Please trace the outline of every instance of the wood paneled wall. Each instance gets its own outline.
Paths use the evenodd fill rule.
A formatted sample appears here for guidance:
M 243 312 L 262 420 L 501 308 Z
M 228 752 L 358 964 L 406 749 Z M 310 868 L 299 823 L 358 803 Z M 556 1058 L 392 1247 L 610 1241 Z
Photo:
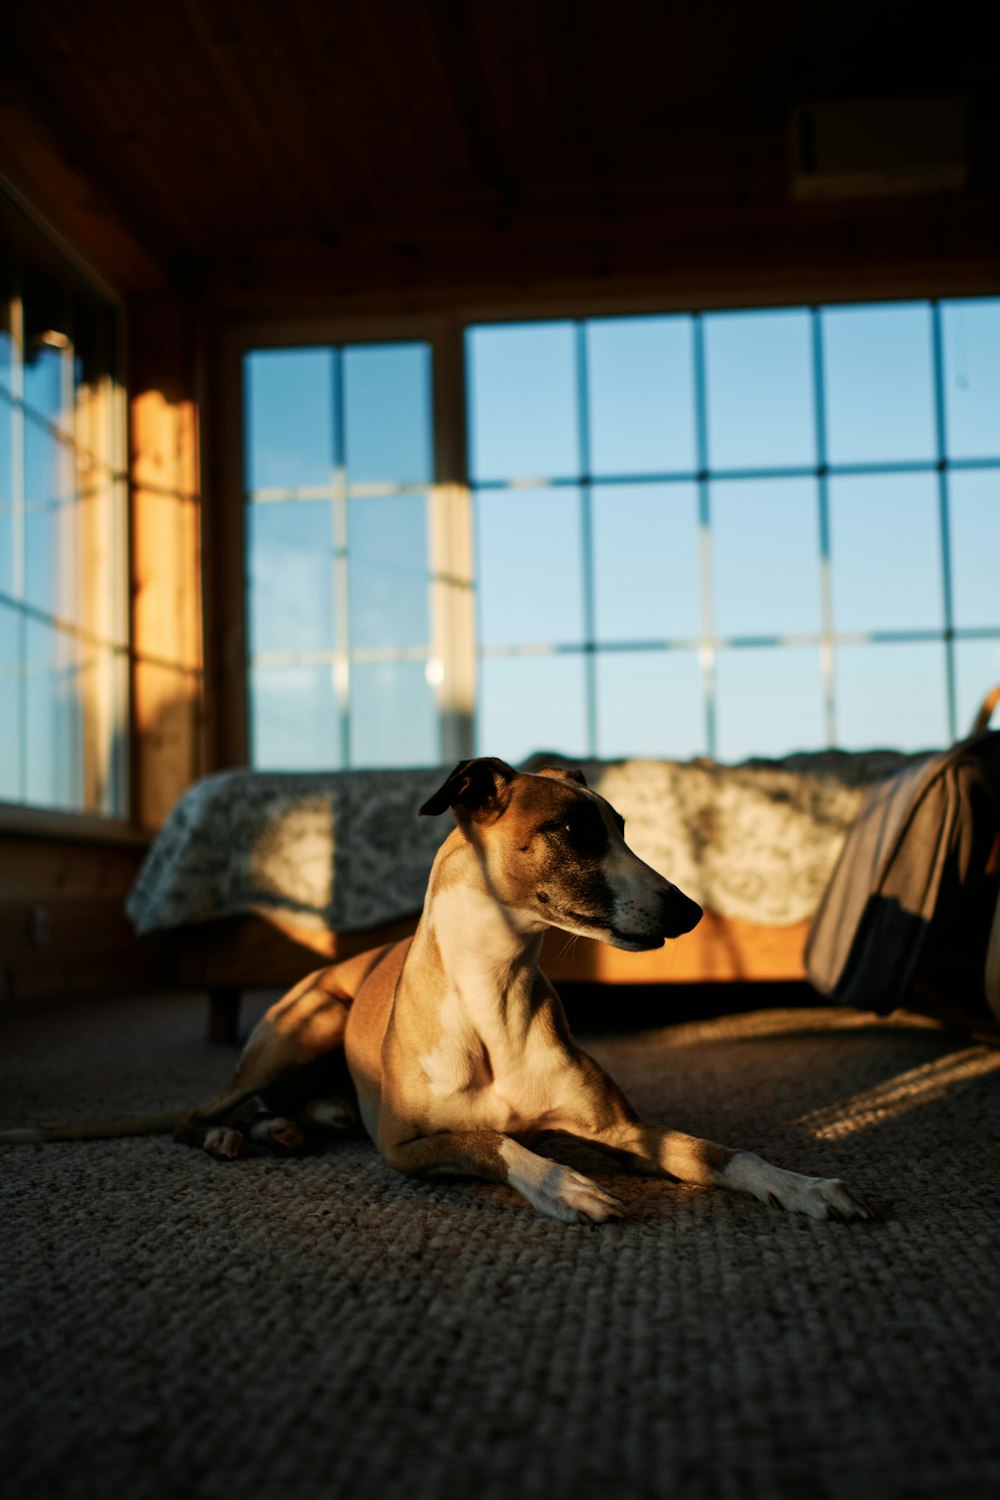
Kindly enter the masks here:
M 124 902 L 145 851 L 143 843 L 102 842 L 54 833 L 48 836 L 0 830 L 0 1002 L 40 993 L 119 991 L 169 984 L 172 973 L 170 951 L 151 941 L 138 942 L 126 916 Z

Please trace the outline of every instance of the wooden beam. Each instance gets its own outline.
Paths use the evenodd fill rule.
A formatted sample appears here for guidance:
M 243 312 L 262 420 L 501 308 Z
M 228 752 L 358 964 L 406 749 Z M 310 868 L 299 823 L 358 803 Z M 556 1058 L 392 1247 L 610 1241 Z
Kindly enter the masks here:
M 80 166 L 79 154 L 60 141 L 6 81 L 0 87 L 0 183 L 74 260 L 84 259 L 88 270 L 99 275 L 118 295 L 130 290 L 150 292 L 165 288 L 168 278 L 164 263 L 141 241 Z
M 132 590 L 133 816 L 142 828 L 158 828 L 178 798 L 204 770 L 202 723 L 203 671 L 201 603 L 201 487 L 195 369 L 185 332 L 190 333 L 193 313 L 182 297 L 140 299 L 130 308 L 130 451 Z

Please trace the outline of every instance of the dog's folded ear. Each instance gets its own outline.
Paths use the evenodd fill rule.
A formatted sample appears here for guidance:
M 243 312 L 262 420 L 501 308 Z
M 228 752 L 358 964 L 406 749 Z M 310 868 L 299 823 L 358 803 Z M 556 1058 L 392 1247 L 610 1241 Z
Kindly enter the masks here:
M 483 757 L 461 762 L 438 791 L 419 808 L 420 815 L 437 815 L 450 807 L 478 821 L 492 820 L 503 812 L 509 799 L 510 787 L 518 774 L 508 763 L 494 757 Z

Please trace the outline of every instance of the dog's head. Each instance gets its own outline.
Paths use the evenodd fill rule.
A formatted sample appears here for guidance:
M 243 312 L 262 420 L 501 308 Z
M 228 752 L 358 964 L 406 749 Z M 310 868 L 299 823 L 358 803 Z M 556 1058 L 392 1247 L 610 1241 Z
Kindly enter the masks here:
M 572 933 L 597 938 L 615 947 L 632 951 L 648 950 L 691 930 L 703 915 L 700 907 L 633 853 L 624 840 L 624 820 L 606 800 L 587 787 L 582 771 L 547 767 L 532 774 L 520 773 L 501 760 L 486 757 L 462 762 L 420 810 L 422 815 L 438 814 L 450 807 L 462 832 L 477 851 L 492 896 L 531 925 L 556 927 Z

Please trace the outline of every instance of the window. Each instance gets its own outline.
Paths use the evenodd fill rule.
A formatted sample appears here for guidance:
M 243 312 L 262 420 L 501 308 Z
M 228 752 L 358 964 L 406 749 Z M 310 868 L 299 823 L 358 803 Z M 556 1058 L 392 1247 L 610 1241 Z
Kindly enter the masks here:
M 118 328 L 115 310 L 67 272 L 25 250 L 16 224 L 0 255 L 0 800 L 46 808 L 121 816 L 125 815 L 128 705 L 128 636 L 125 579 L 126 500 L 122 467 L 122 428 L 116 381 Z
M 416 343 L 254 350 L 244 360 L 247 603 L 249 640 L 251 759 L 256 766 L 280 769 L 334 769 L 352 766 L 403 766 L 433 763 L 442 758 L 435 688 L 441 665 L 432 648 L 429 492 L 434 468 L 431 414 L 431 355 L 427 344 Z
M 828 746 L 922 748 L 964 732 L 982 695 L 1000 674 L 1000 301 L 978 300 L 479 326 L 468 333 L 469 449 L 477 535 L 479 681 L 476 748 L 515 759 L 543 747 L 577 755 L 712 755 L 728 761 Z
M 251 350 L 244 359 L 246 527 L 252 758 L 259 766 L 308 768 L 432 763 L 451 756 L 457 739 L 442 739 L 443 708 L 456 659 L 475 663 L 475 721 L 456 753 L 493 753 L 514 760 L 544 748 L 576 756 L 711 756 L 728 761 L 828 746 L 930 748 L 964 732 L 982 695 L 1000 676 L 1000 300 L 974 299 L 477 325 L 459 331 L 444 361 L 434 340 Z M 432 428 L 463 461 L 453 476 L 465 507 L 441 511 Z M 473 580 L 476 617 L 435 605 L 436 591 Z M 434 379 L 453 379 L 463 336 L 465 379 L 442 400 Z

